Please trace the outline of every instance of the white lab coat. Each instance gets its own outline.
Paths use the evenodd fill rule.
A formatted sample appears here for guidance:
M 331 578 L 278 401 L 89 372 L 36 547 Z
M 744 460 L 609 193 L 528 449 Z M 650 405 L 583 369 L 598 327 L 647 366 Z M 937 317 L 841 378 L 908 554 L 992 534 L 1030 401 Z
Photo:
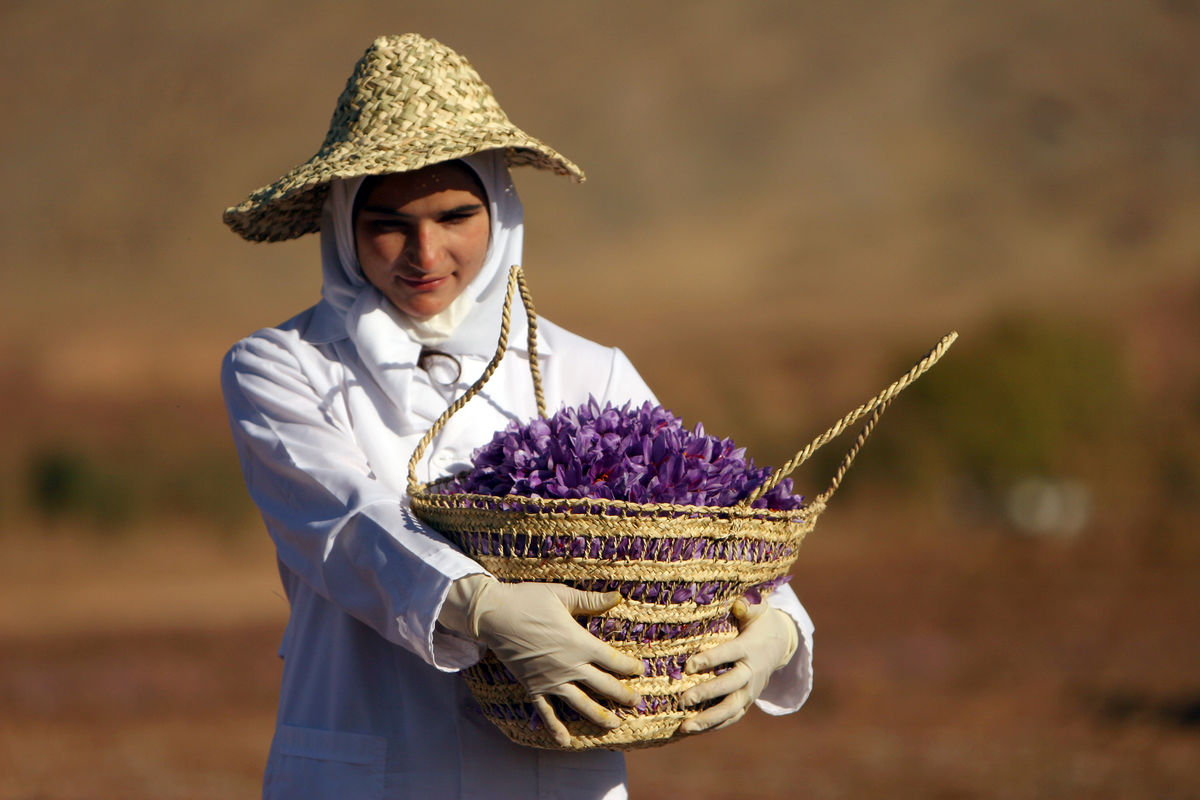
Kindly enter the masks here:
M 292 610 L 280 649 L 284 665 L 277 725 L 264 780 L 264 798 L 439 798 L 571 798 L 625 798 L 624 754 L 607 751 L 577 753 L 546 751 L 514 745 L 479 714 L 458 672 L 481 656 L 480 647 L 434 624 L 451 581 L 482 569 L 410 514 L 406 493 L 407 462 L 422 433 L 396 419 L 396 411 L 360 361 L 340 316 L 324 301 L 278 327 L 260 331 L 233 346 L 223 364 L 222 385 L 245 480 L 277 547 L 279 572 Z M 453 418 L 432 445 L 418 473 L 421 482 L 465 467 L 471 453 L 510 421 L 536 415 L 521 317 L 514 316 L 513 347 L 482 393 Z M 649 389 L 620 350 L 602 347 L 540 319 L 539 352 L 548 411 L 585 402 L 591 393 L 601 402 L 654 399 Z M 805 702 L 811 686 L 812 623 L 790 589 L 783 587 L 770 600 L 797 620 L 801 643 L 790 665 L 774 674 L 758 705 L 770 714 L 789 713 Z M 465 356 L 461 381 L 449 389 L 432 384 L 425 372 L 414 367 L 412 413 L 431 422 L 484 371 L 485 359 Z

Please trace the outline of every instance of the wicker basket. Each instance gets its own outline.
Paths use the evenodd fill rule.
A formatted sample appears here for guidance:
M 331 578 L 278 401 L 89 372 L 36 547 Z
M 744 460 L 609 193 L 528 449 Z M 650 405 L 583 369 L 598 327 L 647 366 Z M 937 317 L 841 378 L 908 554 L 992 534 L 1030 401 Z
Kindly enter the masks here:
M 738 635 L 730 610 L 733 602 L 748 591 L 788 574 L 802 539 L 812 529 L 879 416 L 894 396 L 932 366 L 957 337 L 951 332 L 909 372 L 872 399 L 845 416 L 776 471 L 754 493 L 735 507 L 706 507 L 585 499 L 564 500 L 439 493 L 436 488 L 449 477 L 422 486 L 415 480 L 416 467 L 434 436 L 488 381 L 506 350 L 513 293 L 518 286 L 527 311 L 530 363 L 539 414 L 546 416 L 536 349 L 536 315 L 519 266 L 512 268 L 496 354 L 478 381 L 438 419 L 417 446 L 409 465 L 409 492 L 414 512 L 502 581 L 556 581 L 585 589 L 608 589 L 630 581 L 653 587 L 599 616 L 581 619 L 589 629 L 619 650 L 647 661 L 646 676 L 620 679 L 644 698 L 643 706 L 633 710 L 602 701 L 623 719 L 620 727 L 606 731 L 556 703 L 556 710 L 572 735 L 569 747 L 560 747 L 536 717 L 530 696 L 491 653 L 463 674 L 483 713 L 515 743 L 549 749 L 626 749 L 662 745 L 679 736 L 678 726 L 704 707 L 681 707 L 679 697 L 687 688 L 712 678 L 712 674 L 681 675 L 679 669 L 688 657 Z M 749 505 L 807 460 L 813 452 L 865 415 L 866 421 L 827 489 L 796 511 L 753 509 Z M 707 583 L 712 602 L 672 602 L 673 587 Z

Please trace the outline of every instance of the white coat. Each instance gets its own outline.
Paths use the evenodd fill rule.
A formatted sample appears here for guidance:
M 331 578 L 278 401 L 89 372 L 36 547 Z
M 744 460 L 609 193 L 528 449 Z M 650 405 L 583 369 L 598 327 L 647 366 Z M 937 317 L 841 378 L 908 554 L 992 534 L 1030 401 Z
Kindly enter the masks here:
M 422 432 L 402 419 L 360 360 L 338 314 L 324 301 L 278 327 L 261 330 L 235 345 L 224 360 L 221 383 L 247 486 L 277 547 L 279 571 L 292 612 L 279 650 L 284 664 L 278 717 L 264 781 L 264 798 L 439 798 L 571 798 L 625 798 L 625 760 L 620 752 L 554 752 L 514 745 L 480 715 L 457 671 L 480 658 L 479 646 L 435 625 L 450 582 L 482 568 L 410 514 L 406 494 L 407 462 Z M 548 412 L 595 397 L 602 403 L 653 400 L 653 395 L 624 355 L 539 320 L 539 352 Z M 515 343 L 484 391 L 453 418 L 432 445 L 417 477 L 422 481 L 463 468 L 474 450 L 513 419 L 527 420 L 536 414 L 526 351 Z M 768 713 L 783 714 L 800 708 L 811 688 L 812 623 L 790 589 L 784 586 L 769 601 L 796 619 L 801 643 L 791 662 L 774 675 L 757 704 Z M 462 355 L 463 375 L 454 387 L 439 386 L 413 365 L 411 414 L 433 420 L 484 371 L 484 359 Z M 522 342 L 523 317 L 509 341 Z

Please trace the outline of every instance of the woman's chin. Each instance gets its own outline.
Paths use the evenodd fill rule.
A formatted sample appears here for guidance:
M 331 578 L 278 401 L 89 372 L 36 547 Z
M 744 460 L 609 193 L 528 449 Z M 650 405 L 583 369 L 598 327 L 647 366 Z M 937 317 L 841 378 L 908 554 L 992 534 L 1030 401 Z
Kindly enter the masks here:
M 397 302 L 393 299 L 393 303 L 402 313 L 419 322 L 424 322 L 434 317 L 446 309 L 450 303 L 436 298 L 426 298 L 408 299 L 402 302 Z

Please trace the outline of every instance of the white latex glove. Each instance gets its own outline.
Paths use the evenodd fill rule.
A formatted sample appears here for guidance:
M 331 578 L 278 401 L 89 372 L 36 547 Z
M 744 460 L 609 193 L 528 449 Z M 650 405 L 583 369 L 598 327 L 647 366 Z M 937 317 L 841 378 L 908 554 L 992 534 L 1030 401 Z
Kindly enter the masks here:
M 735 601 L 731 610 L 738 623 L 740 634 L 734 639 L 690 657 L 683 670 L 689 674 L 710 670 L 723 664 L 733 664 L 729 670 L 686 691 L 680 699 L 684 707 L 720 697 L 725 698 L 681 724 L 679 731 L 689 733 L 725 727 L 741 719 L 766 686 L 771 674 L 789 662 L 798 645 L 798 636 L 795 623 L 785 612 L 762 603 L 751 605 L 744 598 Z
M 572 616 L 598 614 L 613 608 L 623 600 L 618 592 L 586 592 L 558 584 L 533 582 L 506 584 L 486 575 L 474 574 L 453 582 L 438 620 L 443 625 L 475 639 L 489 648 L 530 693 L 535 707 L 560 746 L 570 745 L 570 733 L 554 713 L 546 696 L 557 696 L 587 719 L 609 730 L 620 726 L 620 719 L 581 689 L 583 685 L 596 694 L 633 707 L 641 698 L 609 673 L 640 677 L 644 669 L 641 659 L 621 653 L 587 631 Z

